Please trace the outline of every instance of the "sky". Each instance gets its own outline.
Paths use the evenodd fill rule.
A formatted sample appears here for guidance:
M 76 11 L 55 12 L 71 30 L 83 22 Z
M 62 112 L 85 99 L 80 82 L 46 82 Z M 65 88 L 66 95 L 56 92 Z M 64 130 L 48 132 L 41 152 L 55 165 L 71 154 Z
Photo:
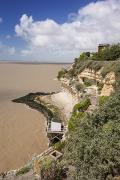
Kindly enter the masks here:
M 81 52 L 85 51 L 89 51 L 91 52 L 96 51 L 98 44 L 103 43 L 108 43 L 112 44 L 120 42 L 120 0 L 0 0 L 0 60 L 9 60 L 16 61 L 14 60 L 29 61 L 52 62 L 72 62 L 74 58 L 79 56 Z

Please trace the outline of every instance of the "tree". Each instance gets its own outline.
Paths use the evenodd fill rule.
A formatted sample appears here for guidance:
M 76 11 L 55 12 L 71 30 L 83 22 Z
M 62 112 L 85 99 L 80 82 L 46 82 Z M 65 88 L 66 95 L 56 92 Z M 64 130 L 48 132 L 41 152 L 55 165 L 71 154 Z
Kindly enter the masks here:
M 90 56 L 90 52 L 84 52 L 81 54 L 80 55 L 79 59 L 82 60 L 88 60 Z

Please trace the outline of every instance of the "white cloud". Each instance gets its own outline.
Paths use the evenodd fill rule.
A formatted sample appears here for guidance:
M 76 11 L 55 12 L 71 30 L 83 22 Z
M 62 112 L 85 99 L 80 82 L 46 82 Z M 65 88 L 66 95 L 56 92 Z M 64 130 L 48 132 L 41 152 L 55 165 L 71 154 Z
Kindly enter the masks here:
M 91 51 L 95 50 L 99 43 L 116 43 L 120 41 L 120 0 L 108 0 L 104 1 L 99 1 L 91 3 L 80 9 L 77 14 L 73 13 L 69 15 L 69 21 L 62 24 L 58 24 L 58 23 L 51 19 L 47 19 L 43 21 L 34 21 L 31 15 L 29 18 L 26 14 L 22 15 L 21 19 L 19 24 L 15 26 L 15 30 L 16 34 L 24 40 L 27 44 L 27 48 L 21 51 L 22 55 L 38 59 L 42 58 L 47 59 L 53 59 L 58 58 L 58 60 L 67 59 L 71 59 L 76 56 L 82 51 L 87 51 L 91 50 Z

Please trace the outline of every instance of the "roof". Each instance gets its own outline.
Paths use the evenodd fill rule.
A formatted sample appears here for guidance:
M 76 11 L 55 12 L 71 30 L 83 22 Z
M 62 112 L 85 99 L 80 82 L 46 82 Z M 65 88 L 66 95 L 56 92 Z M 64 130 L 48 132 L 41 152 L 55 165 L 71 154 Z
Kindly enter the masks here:
M 51 121 L 51 131 L 59 131 L 57 132 L 61 131 L 61 123 Z
M 99 44 L 99 46 L 109 46 L 109 44 L 108 44 L 102 43 L 104 44 Z

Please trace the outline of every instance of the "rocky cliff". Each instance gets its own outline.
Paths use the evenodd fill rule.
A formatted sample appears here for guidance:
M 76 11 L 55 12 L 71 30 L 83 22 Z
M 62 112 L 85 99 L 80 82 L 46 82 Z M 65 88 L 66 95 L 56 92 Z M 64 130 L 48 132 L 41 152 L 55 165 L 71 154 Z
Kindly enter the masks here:
M 66 71 L 65 71 L 59 79 L 63 88 L 67 88 L 67 89 L 71 94 L 77 98 L 81 97 L 82 91 L 89 87 L 93 85 L 97 85 L 95 86 L 98 87 L 100 96 L 108 96 L 112 93 L 113 93 L 115 89 L 119 87 L 120 80 L 119 77 L 119 73 L 120 61 L 113 62 L 111 61 L 103 61 L 105 62 L 95 61 L 90 60 L 88 61 L 81 61 L 76 62 Z
M 93 80 L 96 84 L 97 87 L 100 82 L 103 86 L 100 93 L 100 96 L 110 96 L 113 91 L 114 93 L 114 87 L 116 79 L 115 76 L 115 72 L 112 71 L 106 74 L 106 75 L 103 79 L 102 73 L 102 69 L 103 69 L 102 67 L 99 71 L 95 71 L 94 69 L 85 68 L 87 69 L 84 69 L 79 75 L 78 73 L 78 78 L 80 83 L 84 84 L 84 79 L 86 78 L 90 80 Z

